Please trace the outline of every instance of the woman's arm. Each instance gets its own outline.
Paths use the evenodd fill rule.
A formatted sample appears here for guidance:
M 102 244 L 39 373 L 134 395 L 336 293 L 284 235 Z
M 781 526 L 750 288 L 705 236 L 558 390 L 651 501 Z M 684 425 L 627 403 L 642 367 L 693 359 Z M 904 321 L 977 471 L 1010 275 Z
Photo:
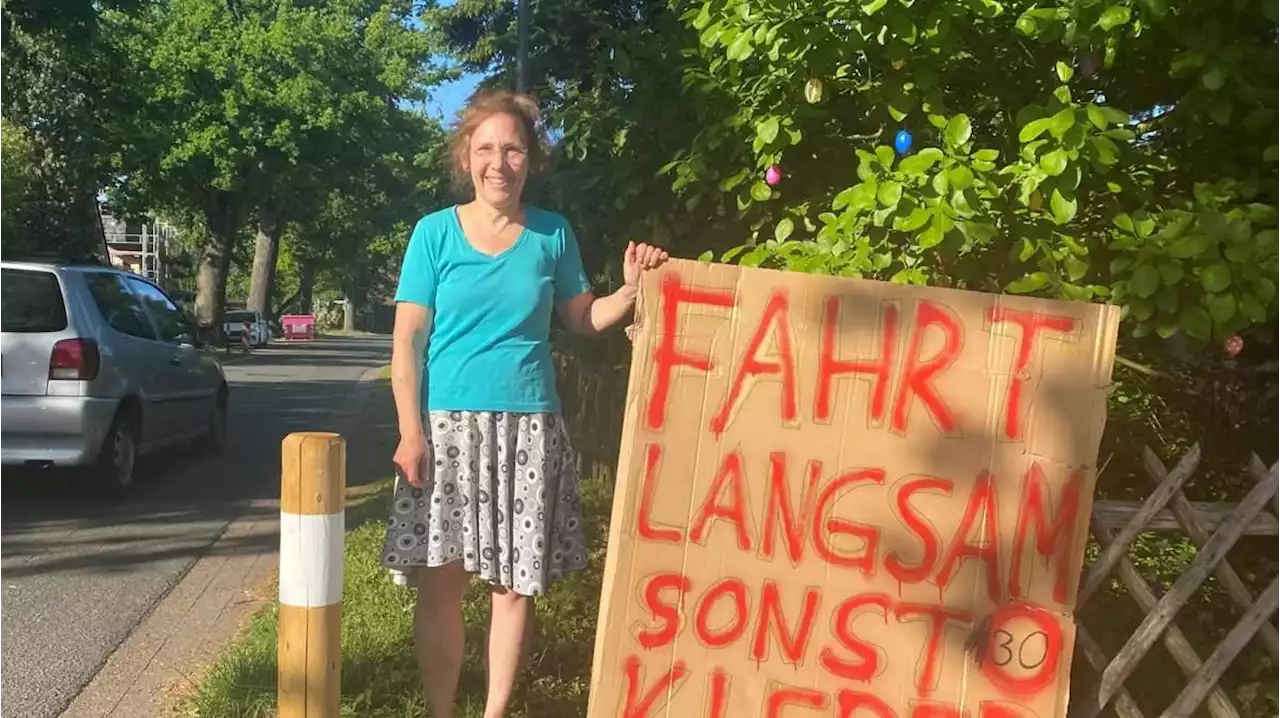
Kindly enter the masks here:
M 609 296 L 597 298 L 590 290 L 560 304 L 557 308 L 561 318 L 571 331 L 578 334 L 591 335 L 602 332 L 613 326 L 633 312 L 642 272 L 661 266 L 670 257 L 666 251 L 651 245 L 629 243 L 624 255 L 623 269 L 624 285 Z
M 422 419 L 421 391 L 424 363 L 424 351 L 432 324 L 433 310 L 421 305 L 407 302 L 398 302 L 393 331 L 391 369 L 391 384 L 397 412 L 399 431 L 402 438 L 424 436 Z
M 629 315 L 633 310 L 639 287 L 625 285 L 607 297 L 597 297 L 591 292 L 584 293 L 561 304 L 558 308 L 561 319 L 572 332 L 583 335 L 592 335 L 605 331 Z

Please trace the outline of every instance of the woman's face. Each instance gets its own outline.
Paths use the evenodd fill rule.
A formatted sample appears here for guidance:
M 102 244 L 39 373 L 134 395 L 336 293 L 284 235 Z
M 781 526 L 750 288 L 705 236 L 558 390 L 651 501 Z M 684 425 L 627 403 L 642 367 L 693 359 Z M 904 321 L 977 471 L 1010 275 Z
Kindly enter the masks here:
M 469 172 L 478 198 L 493 206 L 503 206 L 519 201 L 528 172 L 527 162 L 528 148 L 522 135 L 519 121 L 509 114 L 499 113 L 488 118 L 476 128 L 470 139 L 469 160 Z

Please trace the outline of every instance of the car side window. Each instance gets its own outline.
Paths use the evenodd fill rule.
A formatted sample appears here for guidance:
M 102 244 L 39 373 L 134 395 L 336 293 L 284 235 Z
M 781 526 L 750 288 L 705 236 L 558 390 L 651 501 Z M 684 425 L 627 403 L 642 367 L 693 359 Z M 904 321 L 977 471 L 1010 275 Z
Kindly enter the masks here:
M 155 341 L 156 336 L 150 321 L 137 296 L 132 292 L 119 275 L 105 272 L 86 273 L 85 280 L 91 296 L 109 326 L 123 334 Z
M 186 316 L 160 289 L 150 283 L 129 277 L 128 282 L 158 326 L 161 340 L 174 343 L 196 341 Z

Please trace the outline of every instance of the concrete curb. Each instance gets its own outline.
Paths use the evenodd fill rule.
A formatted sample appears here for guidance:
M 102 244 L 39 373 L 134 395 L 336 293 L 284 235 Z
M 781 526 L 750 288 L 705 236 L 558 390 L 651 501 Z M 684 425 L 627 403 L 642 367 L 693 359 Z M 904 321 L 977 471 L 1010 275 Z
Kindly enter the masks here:
M 229 522 L 222 534 L 128 636 L 66 710 L 62 718 L 137 718 L 172 715 L 175 704 L 195 687 L 200 673 L 237 637 L 253 614 L 276 598 L 270 588 L 277 570 L 279 515 L 279 500 L 252 501 L 245 516 Z M 335 422 L 340 434 L 350 438 L 385 367 L 376 367 L 361 374 L 344 399 Z M 248 539 L 258 540 L 252 544 L 272 547 L 248 553 L 242 550 Z M 234 552 L 227 547 L 240 545 Z

